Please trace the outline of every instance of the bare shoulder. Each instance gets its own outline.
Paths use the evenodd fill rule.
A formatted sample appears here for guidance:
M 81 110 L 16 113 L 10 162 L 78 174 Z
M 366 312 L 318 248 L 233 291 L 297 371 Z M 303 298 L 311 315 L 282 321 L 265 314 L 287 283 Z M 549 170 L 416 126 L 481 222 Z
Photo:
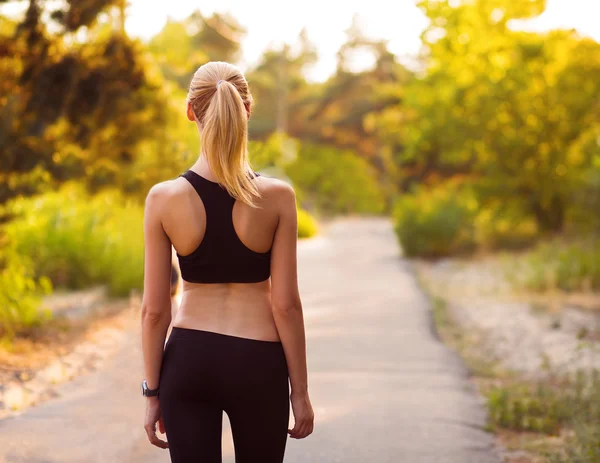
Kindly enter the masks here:
M 260 184 L 259 188 L 264 198 L 268 201 L 272 201 L 281 204 L 287 204 L 291 202 L 295 202 L 295 192 L 292 186 L 288 183 L 282 180 L 276 178 L 261 176 L 260 178 Z
M 187 194 L 187 191 L 184 179 L 176 178 L 178 179 L 169 180 L 158 183 L 151 187 L 146 198 L 146 207 L 160 208 L 165 204 L 178 197 Z

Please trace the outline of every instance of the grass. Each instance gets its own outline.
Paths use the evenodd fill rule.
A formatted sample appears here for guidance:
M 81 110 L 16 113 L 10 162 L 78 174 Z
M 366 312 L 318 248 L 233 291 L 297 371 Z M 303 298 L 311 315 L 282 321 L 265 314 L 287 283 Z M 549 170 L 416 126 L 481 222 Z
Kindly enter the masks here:
M 127 201 L 116 191 L 107 191 L 91 197 L 81 186 L 73 184 L 64 186 L 61 190 L 30 198 L 17 198 L 9 204 L 8 209 L 11 220 L 2 227 L 2 231 L 8 238 L 11 249 L 15 254 L 28 257 L 34 264 L 35 277 L 47 277 L 55 288 L 79 289 L 99 284 L 105 284 L 113 296 L 127 296 L 132 289 L 141 288 L 143 279 L 143 206 Z
M 541 379 L 535 381 L 515 380 L 489 388 L 485 393 L 489 410 L 490 429 L 496 432 L 516 432 L 523 434 L 536 437 L 537 445 L 535 451 L 552 463 L 596 463 L 600 461 L 600 378 L 600 371 L 579 372 L 574 375 Z
M 121 297 L 129 295 L 132 290 L 141 288 L 143 280 L 143 207 L 125 199 L 119 191 L 105 191 L 93 196 L 86 192 L 81 185 L 65 184 L 60 190 L 26 198 L 18 197 L 2 205 L 0 213 L 6 219 L 0 226 L 0 338 L 11 339 L 18 335 L 30 335 L 32 331 L 49 322 L 51 313 L 42 307 L 42 297 L 57 289 L 79 289 L 97 285 L 106 285 L 111 296 Z
M 600 290 L 600 239 L 592 238 L 570 243 L 558 241 L 543 242 L 528 252 L 508 258 L 506 276 L 516 287 L 536 292 L 561 291 L 568 293 L 577 292 L 590 292 Z
M 51 318 L 50 312 L 41 306 L 42 297 L 51 292 L 52 288 L 48 279 L 43 277 L 37 279 L 34 275 L 33 264 L 30 260 L 14 252 L 9 252 L 5 248 L 0 264 L 0 340 L 9 340 L 17 335 L 28 332 L 45 323 Z

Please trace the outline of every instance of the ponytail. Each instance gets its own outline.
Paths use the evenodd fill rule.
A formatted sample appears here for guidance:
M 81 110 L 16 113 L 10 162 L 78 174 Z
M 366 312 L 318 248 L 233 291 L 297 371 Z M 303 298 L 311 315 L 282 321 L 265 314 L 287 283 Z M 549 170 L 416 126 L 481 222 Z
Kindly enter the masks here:
M 247 147 L 248 139 L 248 121 L 245 103 L 250 104 L 251 99 L 245 79 L 237 68 L 227 63 L 211 62 L 199 68 L 192 81 L 188 98 L 200 123 L 202 150 L 208 162 L 209 167 L 219 183 L 235 198 L 255 208 L 255 200 L 261 196 L 252 178 L 253 174 L 249 164 Z

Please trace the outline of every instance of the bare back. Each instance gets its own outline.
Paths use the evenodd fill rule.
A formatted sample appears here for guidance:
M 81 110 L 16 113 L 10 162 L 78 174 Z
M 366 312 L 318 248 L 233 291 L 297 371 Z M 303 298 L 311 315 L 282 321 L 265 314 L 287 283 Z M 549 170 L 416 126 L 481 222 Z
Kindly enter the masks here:
M 272 274 L 272 278 L 258 283 L 194 283 L 184 280 L 181 303 L 172 326 L 210 331 L 248 338 L 277 341 L 279 337 L 272 312 L 271 289 L 271 279 L 279 277 Z M 254 179 L 262 197 L 258 200 L 256 209 L 237 200 L 233 205 L 232 220 L 235 233 L 244 246 L 257 253 L 271 252 L 272 272 L 278 270 L 278 261 L 282 261 L 280 254 L 289 254 L 290 250 L 282 252 L 282 246 L 291 247 L 289 232 L 287 239 L 277 239 L 278 229 L 286 212 L 293 203 L 281 199 L 289 195 L 290 188 L 285 182 L 260 176 Z M 163 200 L 161 223 L 165 233 L 178 254 L 187 257 L 196 250 L 204 240 L 207 227 L 206 207 L 201 197 L 185 178 L 179 178 L 161 184 Z M 286 264 L 295 266 L 295 260 Z M 285 241 L 278 247 L 277 241 Z M 295 214 L 295 200 L 293 204 Z

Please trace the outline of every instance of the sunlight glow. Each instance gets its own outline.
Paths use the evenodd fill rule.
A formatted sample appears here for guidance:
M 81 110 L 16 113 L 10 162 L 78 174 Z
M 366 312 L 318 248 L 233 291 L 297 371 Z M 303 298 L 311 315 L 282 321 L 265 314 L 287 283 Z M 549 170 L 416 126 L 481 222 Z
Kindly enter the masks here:
M 257 0 L 250 2 L 239 0 L 204 1 L 201 5 L 201 12 L 207 16 L 215 12 L 230 12 L 248 31 L 243 47 L 244 61 L 240 63 L 243 68 L 255 64 L 265 48 L 279 45 L 284 42 L 294 43 L 303 27 L 307 29 L 309 39 L 317 45 L 319 61 L 309 73 L 309 79 L 320 81 L 325 79 L 336 69 L 336 53 L 345 39 L 345 32 L 349 27 L 355 14 L 359 16 L 359 25 L 369 38 L 389 40 L 389 49 L 407 63 L 419 50 L 421 33 L 427 24 L 427 20 L 412 0 L 349 0 L 345 2 L 328 2 L 320 0 L 306 0 L 302 2 L 275 2 L 271 0 Z M 554 28 L 575 28 L 583 35 L 588 35 L 600 42 L 600 29 L 597 25 L 597 19 L 600 15 L 600 2 L 589 0 L 548 0 L 548 6 L 543 15 L 530 21 L 518 23 L 515 27 L 531 30 L 542 31 Z M 183 19 L 200 6 L 197 2 L 189 0 L 173 0 L 154 4 L 152 8 L 148 8 L 147 0 L 131 0 L 127 28 L 131 34 L 147 38 L 159 31 L 168 17 L 175 19 Z M 357 54 L 351 69 L 368 68 L 373 57 Z
M 199 2 L 188 0 L 171 0 L 167 2 L 155 2 L 149 9 L 147 0 L 129 0 L 128 17 L 126 27 L 130 34 L 147 40 L 162 29 L 167 19 L 182 20 L 198 8 L 205 16 L 217 12 L 230 12 L 248 31 L 242 46 L 244 58 L 240 65 L 244 69 L 257 63 L 262 53 L 266 48 L 279 46 L 283 43 L 295 43 L 302 28 L 306 28 L 310 40 L 316 45 L 319 55 L 319 61 L 309 72 L 308 79 L 319 81 L 326 79 L 335 69 L 337 51 L 346 39 L 345 32 L 351 25 L 354 16 L 358 14 L 359 24 L 368 38 L 389 40 L 389 49 L 407 63 L 420 49 L 420 35 L 427 24 L 427 20 L 412 0 L 349 0 L 345 2 L 328 2 L 320 0 L 306 0 L 302 2 L 275 2 L 271 0 L 257 0 L 250 2 L 239 0 L 226 0 Z M 600 15 L 600 2 L 593 0 L 547 0 L 547 9 L 541 16 L 528 21 L 513 21 L 512 27 L 525 30 L 544 31 L 555 28 L 576 29 L 581 35 L 591 37 L 600 43 L 600 30 L 597 19 Z M 356 54 L 356 61 L 350 64 L 355 70 L 367 67 L 373 62 L 370 56 Z M 24 5 L 18 2 L 0 7 L 2 13 L 15 14 L 23 10 Z

